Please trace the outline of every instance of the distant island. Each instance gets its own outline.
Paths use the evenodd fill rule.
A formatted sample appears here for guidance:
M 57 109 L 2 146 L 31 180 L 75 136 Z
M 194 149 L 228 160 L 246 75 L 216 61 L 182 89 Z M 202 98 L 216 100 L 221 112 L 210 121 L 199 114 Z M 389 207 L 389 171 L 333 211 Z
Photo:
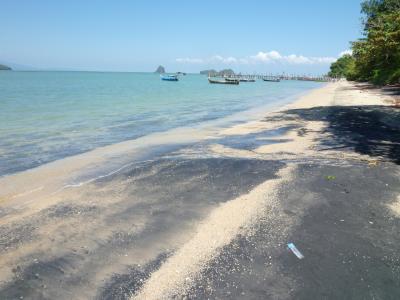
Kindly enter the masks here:
M 208 70 L 206 70 L 200 71 L 200 74 L 205 75 L 213 75 L 218 73 L 216 70 L 212 69 Z
M 204 75 L 217 76 L 230 76 L 235 75 L 235 72 L 231 69 L 224 69 L 220 71 L 219 72 L 213 69 L 209 69 L 211 70 L 206 70 L 200 71 L 200 74 Z
M 0 70 L 8 70 L 9 71 L 13 69 L 5 65 L 0 64 Z
M 160 65 L 156 70 L 155 73 L 161 73 L 159 74 L 165 73 L 165 68 L 164 67 Z

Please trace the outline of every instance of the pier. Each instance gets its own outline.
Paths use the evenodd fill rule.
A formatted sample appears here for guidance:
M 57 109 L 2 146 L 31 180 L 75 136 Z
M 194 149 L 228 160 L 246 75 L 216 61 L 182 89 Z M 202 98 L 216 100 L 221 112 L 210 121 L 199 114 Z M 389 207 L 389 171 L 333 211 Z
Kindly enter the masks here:
M 326 76 L 322 76 L 300 75 L 293 75 L 283 74 L 279 75 L 263 74 L 242 74 L 227 74 L 223 75 L 222 77 L 231 79 L 244 80 L 248 79 L 257 80 L 275 81 L 288 80 L 306 81 L 323 82 L 333 82 L 338 80 L 337 78 L 333 78 Z M 209 77 L 221 77 L 221 75 L 209 74 Z

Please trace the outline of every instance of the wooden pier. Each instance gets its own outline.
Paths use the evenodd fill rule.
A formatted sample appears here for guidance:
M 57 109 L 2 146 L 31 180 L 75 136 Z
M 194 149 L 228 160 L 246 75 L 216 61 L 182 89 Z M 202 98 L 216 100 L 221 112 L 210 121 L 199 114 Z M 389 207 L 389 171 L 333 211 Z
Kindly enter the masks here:
M 256 80 L 275 81 L 292 80 L 303 81 L 326 82 L 331 82 L 339 80 L 337 78 L 333 78 L 326 76 L 320 76 L 298 75 L 292 75 L 284 74 L 280 75 L 264 74 L 237 74 L 233 75 L 229 74 L 231 75 L 225 75 L 221 77 L 223 77 L 232 79 L 243 80 Z M 209 77 L 220 77 L 222 76 L 211 75 L 210 73 Z

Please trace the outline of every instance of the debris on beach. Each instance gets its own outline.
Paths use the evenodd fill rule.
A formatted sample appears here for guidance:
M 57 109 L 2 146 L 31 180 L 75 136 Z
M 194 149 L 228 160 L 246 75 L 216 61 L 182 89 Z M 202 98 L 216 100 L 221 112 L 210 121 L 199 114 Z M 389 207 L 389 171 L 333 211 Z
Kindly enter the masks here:
M 336 178 L 336 176 L 330 175 L 326 176 L 325 175 L 325 179 L 329 181 L 337 179 Z
M 295 254 L 297 258 L 302 259 L 304 258 L 304 256 L 297 248 L 293 243 L 288 243 L 288 248 Z
M 365 158 L 363 157 L 358 160 L 365 162 L 369 167 L 376 167 L 380 165 L 383 161 L 381 157 L 380 159 L 372 158 L 374 159 L 370 158 Z
M 371 167 L 377 167 L 379 165 L 379 161 L 377 160 L 372 160 L 368 162 L 368 166 Z

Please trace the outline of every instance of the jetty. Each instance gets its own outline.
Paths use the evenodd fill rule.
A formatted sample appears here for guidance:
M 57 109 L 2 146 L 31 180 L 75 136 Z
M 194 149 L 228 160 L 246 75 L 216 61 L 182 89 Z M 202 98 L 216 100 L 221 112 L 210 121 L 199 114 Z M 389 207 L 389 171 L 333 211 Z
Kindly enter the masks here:
M 278 82 L 286 80 L 306 81 L 323 82 L 331 82 L 336 81 L 339 79 L 326 76 L 298 75 L 280 74 L 276 75 L 268 74 L 232 74 L 230 75 L 226 75 L 222 76 L 222 78 L 229 80 L 237 80 L 241 82 L 255 82 L 256 80 L 260 80 L 274 82 Z M 208 78 L 221 78 L 220 76 L 210 73 Z

